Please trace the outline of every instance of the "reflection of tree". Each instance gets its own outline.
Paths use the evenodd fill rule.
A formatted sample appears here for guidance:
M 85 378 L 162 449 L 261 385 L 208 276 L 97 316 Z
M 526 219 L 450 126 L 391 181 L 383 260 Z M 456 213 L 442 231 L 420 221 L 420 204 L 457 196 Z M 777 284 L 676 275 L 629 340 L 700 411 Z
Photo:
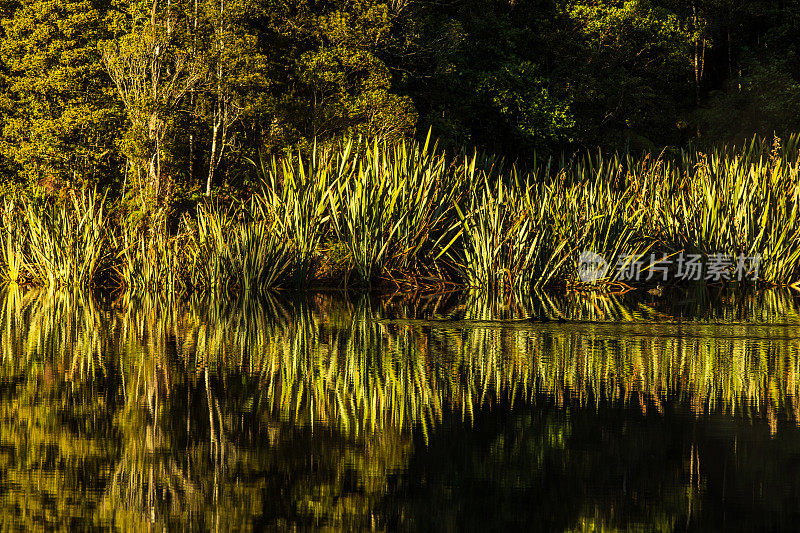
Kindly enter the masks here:
M 410 301 L 361 299 L 356 302 L 318 295 L 311 301 L 268 297 L 119 300 L 114 309 L 102 309 L 84 294 L 9 290 L 0 306 L 0 483 L 2 523 L 65 528 L 115 524 L 126 529 L 181 528 L 189 520 L 199 528 L 240 529 L 260 526 L 419 527 L 425 512 L 438 512 L 441 527 L 458 526 L 461 520 L 487 507 L 477 503 L 485 486 L 498 522 L 516 525 L 524 516 L 548 515 L 552 526 L 675 526 L 676 517 L 704 513 L 716 511 L 701 496 L 731 485 L 744 492 L 765 472 L 777 480 L 793 456 L 791 447 L 777 448 L 761 469 L 734 474 L 717 456 L 756 463 L 761 449 L 778 446 L 770 437 L 787 419 L 797 420 L 800 341 L 789 326 L 744 324 L 724 325 L 641 323 L 630 311 L 630 323 L 493 325 L 469 320 L 537 314 L 561 301 L 504 303 L 480 297 L 431 299 L 418 308 Z M 765 428 L 761 441 L 729 447 L 732 428 L 703 432 L 723 412 Z M 431 315 L 459 319 L 420 326 L 378 321 L 390 312 L 412 317 Z M 593 301 L 582 312 L 622 314 L 626 301 Z M 760 296 L 746 304 L 755 315 L 792 302 Z M 451 486 L 413 481 L 427 471 L 460 482 Z M 634 408 L 648 424 L 615 433 Z M 768 490 L 782 494 L 776 481 Z M 690 418 L 674 416 L 688 408 Z M 654 461 L 647 450 L 663 454 Z
M 0 369 L 0 517 L 3 530 L 19 527 L 26 529 L 81 529 L 86 526 L 87 511 L 96 505 L 103 487 L 110 476 L 119 442 L 112 421 L 112 413 L 116 410 L 114 363 L 103 364 L 99 358 L 107 331 L 97 319 L 97 314 L 81 296 L 68 293 L 49 293 L 38 299 L 12 286 L 7 293 L 0 317 L 2 332 L 2 362 Z
M 678 410 L 666 409 L 663 416 L 642 416 L 625 409 L 605 409 L 599 412 L 575 403 L 556 409 L 551 399 L 539 398 L 535 408 L 522 407 L 509 416 L 504 408 L 478 413 L 470 431 L 465 431 L 459 416 L 446 416 L 427 446 L 416 451 L 395 492 L 383 506 L 406 529 L 453 530 L 495 528 L 537 530 L 618 530 L 673 531 L 686 528 L 696 530 L 792 530 L 798 501 L 797 465 L 800 435 L 795 429 L 779 433 L 779 438 L 771 438 L 767 423 L 733 422 L 727 417 L 714 416 L 697 421 L 679 415 Z
M 114 462 L 118 442 L 110 417 L 104 413 L 109 407 L 102 394 L 90 385 L 80 386 L 48 375 L 49 369 L 38 373 L 32 372 L 20 377 L 20 381 L 5 384 L 0 395 L 0 516 L 3 531 L 20 525 L 26 530 L 84 528 L 88 510 L 97 504 L 102 487 L 107 483 Z

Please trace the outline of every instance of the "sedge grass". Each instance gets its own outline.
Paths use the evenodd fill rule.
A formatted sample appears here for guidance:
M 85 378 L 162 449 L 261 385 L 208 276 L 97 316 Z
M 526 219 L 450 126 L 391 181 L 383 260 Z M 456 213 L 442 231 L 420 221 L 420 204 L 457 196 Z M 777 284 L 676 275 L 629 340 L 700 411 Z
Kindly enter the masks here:
M 25 247 L 27 239 L 27 231 L 24 226 L 24 222 L 15 202 L 11 199 L 4 199 L 0 222 L 0 270 L 0 280 L 12 283 L 20 283 L 25 281 L 26 274 L 25 257 Z
M 235 208 L 223 208 L 211 203 L 198 207 L 196 235 L 187 248 L 191 258 L 192 283 L 195 287 L 216 290 L 238 289 L 247 292 L 272 288 L 288 279 L 293 266 L 292 246 L 286 240 L 279 221 L 271 219 L 256 199 Z
M 104 207 L 105 199 L 92 190 L 84 190 L 79 193 L 71 190 L 66 198 L 59 201 L 46 201 L 23 197 L 19 203 L 8 199 L 4 200 L 2 218 L 0 222 L 0 261 L 3 269 L 2 278 L 11 282 L 32 282 L 53 287 L 66 285 L 88 287 L 104 274 L 110 265 L 112 257 L 110 250 L 107 220 Z
M 295 158 L 291 155 L 280 160 L 273 157 L 268 168 L 264 161 L 260 161 L 260 173 L 264 188 L 263 193 L 257 197 L 269 217 L 275 221 L 277 234 L 289 239 L 295 256 L 292 275 L 295 286 L 302 286 L 311 281 L 315 265 L 315 258 L 319 251 L 328 220 L 328 204 L 332 183 L 338 174 L 344 173 L 341 165 L 336 165 L 331 152 L 318 152 L 315 146 L 306 164 L 300 153 Z M 342 163 L 347 161 L 351 145 L 345 145 L 339 159 Z
M 345 244 L 351 256 L 355 270 L 362 281 L 368 284 L 385 268 L 389 248 L 399 227 L 401 214 L 397 210 L 401 189 L 394 186 L 391 177 L 391 162 L 384 146 L 376 142 L 367 147 L 364 157 L 355 155 L 353 160 L 342 165 L 329 199 L 332 226 L 338 239 Z
M 111 270 L 121 286 L 145 290 L 256 291 L 277 288 L 303 289 L 320 282 L 325 249 L 343 250 L 344 284 L 351 273 L 362 287 L 416 279 L 448 282 L 491 292 L 524 292 L 549 286 L 580 286 L 578 255 L 585 250 L 601 255 L 613 268 L 641 258 L 697 254 L 707 263 L 714 254 L 761 258 L 758 284 L 793 285 L 800 283 L 800 135 L 770 143 L 757 139 L 741 147 L 722 148 L 706 153 L 693 149 L 674 157 L 590 154 L 542 166 L 535 162 L 528 172 L 504 166 L 496 159 L 481 154 L 450 156 L 431 142 L 398 141 L 392 143 L 354 139 L 300 153 L 262 160 L 256 165 L 263 187 L 250 198 L 223 207 L 212 201 L 198 205 L 194 214 L 185 213 L 177 231 L 168 231 L 163 213 L 157 225 L 109 228 L 103 200 L 92 192 L 72 193 L 66 201 L 5 200 L 0 228 L 0 265 L 3 279 L 49 285 L 93 285 Z M 619 270 L 614 268 L 592 288 L 602 291 L 620 286 Z

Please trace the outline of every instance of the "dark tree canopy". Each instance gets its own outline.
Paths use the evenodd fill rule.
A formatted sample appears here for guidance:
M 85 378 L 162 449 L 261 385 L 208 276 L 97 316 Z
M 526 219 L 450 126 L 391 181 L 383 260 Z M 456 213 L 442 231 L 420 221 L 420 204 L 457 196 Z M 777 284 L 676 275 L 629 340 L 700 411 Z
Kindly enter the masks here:
M 738 142 L 752 134 L 781 135 L 800 130 L 800 4 L 783 0 L 364 0 L 349 1 L 133 0 L 0 1 L 0 170 L 4 181 L 53 190 L 92 183 L 115 189 L 145 188 L 157 199 L 176 187 L 202 189 L 237 180 L 259 156 L 350 134 L 394 138 L 433 133 L 444 145 L 457 149 L 476 147 L 523 161 L 535 152 L 551 154 L 590 148 L 642 151 L 693 143 Z

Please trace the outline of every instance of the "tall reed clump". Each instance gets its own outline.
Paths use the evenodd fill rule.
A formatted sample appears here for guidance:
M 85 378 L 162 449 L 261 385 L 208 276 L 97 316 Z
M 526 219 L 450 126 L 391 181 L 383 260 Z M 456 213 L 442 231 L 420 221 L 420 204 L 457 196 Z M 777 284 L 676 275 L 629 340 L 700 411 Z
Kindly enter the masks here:
M 546 188 L 536 184 L 522 184 L 517 177 L 507 185 L 502 176 L 494 176 L 489 172 L 482 172 L 477 178 L 474 159 L 464 165 L 465 181 L 475 184 L 462 206 L 455 205 L 458 231 L 443 251 L 456 267 L 459 274 L 468 286 L 496 291 L 528 289 L 546 282 L 557 266 L 554 262 L 565 245 L 554 240 L 554 229 L 548 208 L 549 192 Z
M 195 232 L 188 246 L 190 282 L 195 289 L 216 290 L 238 289 L 246 292 L 272 288 L 284 284 L 291 274 L 294 260 L 291 245 L 282 231 L 279 222 L 270 217 L 257 198 L 233 208 L 223 208 L 212 203 L 198 206 Z
M 620 259 L 623 263 L 639 258 L 648 247 L 639 234 L 643 228 L 641 211 L 634 206 L 632 195 L 614 185 L 619 181 L 619 167 L 614 160 L 606 161 L 601 157 L 596 160 L 590 158 L 572 165 L 565 165 L 552 177 L 547 168 L 522 176 L 513 168 L 510 172 L 493 174 L 491 170 L 475 172 L 474 162 L 467 162 L 462 168 L 468 175 L 464 182 L 473 184 L 466 200 L 456 207 L 459 232 L 448 244 L 447 256 L 453 260 L 462 278 L 468 286 L 491 290 L 526 290 L 542 287 L 556 282 L 570 284 L 579 282 L 578 259 L 581 251 L 590 251 L 602 256 L 613 265 Z M 615 272 L 612 268 L 604 279 L 595 280 L 603 286 L 614 281 Z
M 761 257 L 758 278 L 771 284 L 786 285 L 800 281 L 800 160 L 797 156 L 798 135 L 788 140 L 786 149 L 782 149 L 779 140 L 775 140 L 771 151 L 755 141 L 738 150 L 721 149 L 708 155 L 695 152 L 683 152 L 681 164 L 683 171 L 667 166 L 659 182 L 652 185 L 656 201 L 647 214 L 661 231 L 662 240 L 673 250 L 701 254 L 707 258 L 713 254 L 741 257 Z
M 386 267 L 388 251 L 399 227 L 398 204 L 400 189 L 394 186 L 392 175 L 393 160 L 385 145 L 379 144 L 377 140 L 372 144 L 367 146 L 362 157 L 357 151 L 351 152 L 350 142 L 339 158 L 338 175 L 329 195 L 329 207 L 332 226 L 338 239 L 345 244 L 353 262 L 354 268 L 362 281 L 370 284 Z
M 27 230 L 23 216 L 18 203 L 12 198 L 4 198 L 0 215 L 0 280 L 13 283 L 21 283 L 25 281 L 27 276 L 26 266 L 25 249 L 27 241 Z
M 110 232 L 102 200 L 94 191 L 72 192 L 62 201 L 3 200 L 0 224 L 0 275 L 4 280 L 52 285 L 91 285 L 111 271 L 121 286 L 135 290 L 254 291 L 278 287 L 307 288 L 325 268 L 322 250 L 328 246 L 346 250 L 348 268 L 362 285 L 391 282 L 451 282 L 488 291 L 526 291 L 550 285 L 571 286 L 582 284 L 580 254 L 585 251 L 601 255 L 610 268 L 593 286 L 601 290 L 621 286 L 621 268 L 637 260 L 643 269 L 639 281 L 649 280 L 647 256 L 695 254 L 708 264 L 716 254 L 761 259 L 758 279 L 765 284 L 790 285 L 800 282 L 800 135 L 770 145 L 756 139 L 744 147 L 716 149 L 707 154 L 691 149 L 673 157 L 590 154 L 541 166 L 534 161 L 526 173 L 483 154 L 453 157 L 439 150 L 429 137 L 424 141 L 381 142 L 352 139 L 254 163 L 263 187 L 249 198 L 224 208 L 213 201 L 199 204 L 195 214 L 185 213 L 177 227 L 168 229 L 166 210 L 150 214 L 146 222 L 123 217 Z M 728 269 L 732 278 L 738 265 L 734 262 Z
M 354 147 L 349 142 L 337 161 L 337 175 L 329 194 L 329 214 L 334 236 L 346 246 L 357 274 L 362 282 L 369 284 L 379 278 L 434 276 L 441 275 L 436 261 L 455 216 L 454 206 L 470 187 L 459 166 L 449 163 L 445 154 L 439 153 L 429 137 L 424 144 L 403 141 L 393 144 L 375 142 Z
M 391 164 L 385 177 L 398 194 L 395 212 L 397 223 L 396 231 L 389 243 L 386 266 L 389 275 L 420 277 L 439 276 L 443 274 L 436 261 L 449 234 L 449 230 L 456 215 L 455 207 L 467 194 L 475 179 L 474 164 L 470 169 L 456 161 L 451 163 L 444 153 L 438 151 L 436 143 L 431 143 L 430 131 L 424 143 L 400 142 L 390 147 Z
M 26 269 L 32 279 L 45 285 L 54 286 L 64 285 L 89 286 L 109 267 L 111 258 L 104 205 L 105 197 L 98 196 L 95 191 L 84 190 L 79 193 L 70 191 L 68 198 L 62 202 L 38 201 L 29 198 L 23 205 L 23 214 L 26 227 L 25 238 L 27 249 Z
M 619 270 L 614 266 L 628 264 L 632 261 L 639 260 L 649 246 L 643 221 L 643 211 L 636 206 L 631 191 L 615 186 L 620 177 L 618 160 L 605 160 L 601 157 L 595 160 L 589 158 L 572 168 L 562 169 L 550 187 L 547 198 L 556 241 L 564 244 L 564 253 L 559 264 L 564 264 L 556 279 L 570 283 L 579 283 L 578 260 L 579 254 L 585 251 L 596 253 L 604 258 L 611 267 L 604 278 L 594 281 L 600 284 L 617 281 Z
M 326 233 L 329 217 L 328 204 L 332 185 L 338 176 L 346 173 L 345 168 L 350 162 L 351 143 L 346 143 L 338 155 L 329 150 L 318 150 L 316 144 L 306 162 L 300 153 L 289 155 L 279 160 L 273 156 L 268 165 L 263 159 L 258 163 L 263 190 L 257 197 L 258 202 L 268 217 L 275 221 L 275 233 L 288 239 L 294 256 L 291 275 L 292 282 L 297 288 L 307 284 L 313 277 L 316 257 Z
M 167 231 L 165 219 L 150 225 L 141 225 L 134 222 L 125 223 L 114 240 L 117 256 L 116 275 L 119 282 L 123 287 L 135 293 L 141 293 L 150 291 L 173 292 L 186 288 L 189 271 L 185 251 L 188 234 L 183 221 L 177 235 L 172 235 Z

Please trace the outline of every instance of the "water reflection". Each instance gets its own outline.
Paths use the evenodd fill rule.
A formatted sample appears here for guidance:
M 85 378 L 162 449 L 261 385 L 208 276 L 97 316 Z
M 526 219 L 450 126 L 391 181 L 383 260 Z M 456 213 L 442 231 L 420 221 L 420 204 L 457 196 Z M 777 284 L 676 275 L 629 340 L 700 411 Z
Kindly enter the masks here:
M 319 525 L 354 528 L 460 529 L 484 524 L 555 529 L 716 527 L 787 526 L 800 501 L 797 467 L 800 451 L 798 371 L 800 366 L 799 304 L 793 293 L 673 295 L 669 297 L 568 295 L 494 299 L 468 294 L 382 298 L 317 295 L 308 298 L 124 299 L 102 303 L 83 293 L 28 291 L 12 287 L 3 292 L 0 310 L 0 523 L 3 528 L 150 528 L 253 529 Z M 530 317 L 565 317 L 581 323 L 513 321 Z

